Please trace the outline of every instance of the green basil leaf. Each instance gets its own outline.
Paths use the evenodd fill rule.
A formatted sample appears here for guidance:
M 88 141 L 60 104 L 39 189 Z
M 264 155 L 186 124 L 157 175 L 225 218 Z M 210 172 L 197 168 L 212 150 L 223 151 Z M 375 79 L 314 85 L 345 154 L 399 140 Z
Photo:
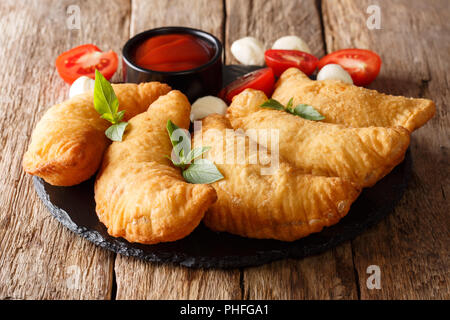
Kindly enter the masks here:
M 164 157 L 170 160 L 174 166 L 184 169 L 187 165 L 182 161 L 179 160 L 179 158 L 175 159 L 174 160 L 171 156 L 165 155 L 164 156 Z
M 125 110 L 124 110 L 117 112 L 115 119 L 115 121 L 118 123 L 122 121 L 120 120 L 122 120 L 124 116 Z
M 214 164 L 214 163 L 206 159 L 199 159 L 194 162 L 185 170 L 185 167 L 194 160 L 210 149 L 210 147 L 198 147 L 191 150 L 191 141 L 188 133 L 176 125 L 169 119 L 166 126 L 172 144 L 174 149 L 171 157 L 165 156 L 170 159 L 175 166 L 182 168 L 182 175 L 187 182 L 194 183 L 210 183 L 222 179 L 223 177 Z M 178 157 L 178 159 L 173 159 L 174 157 Z
M 187 130 L 180 128 L 176 125 L 170 120 L 168 120 L 166 127 L 169 134 L 170 139 L 173 146 L 176 154 L 180 157 L 181 162 L 186 163 L 185 159 L 185 155 L 189 153 L 191 149 L 191 140 Z
M 114 116 L 112 114 L 108 113 L 105 113 L 101 115 L 101 119 L 102 118 L 114 124 L 115 122 Z
M 110 114 L 114 116 L 117 112 L 119 103 L 114 91 L 111 85 L 98 70 L 95 70 L 94 100 L 94 106 L 98 113 L 102 115 L 105 114 Z
M 310 120 L 322 120 L 326 118 L 318 112 L 315 108 L 309 105 L 303 104 L 298 104 L 294 109 L 294 114 L 303 118 Z
M 170 120 L 168 120 L 167 125 L 167 130 L 173 146 L 175 147 L 177 144 L 183 142 L 181 141 L 186 141 L 190 143 L 190 138 L 186 132 L 186 130 L 182 129 L 175 124 Z M 181 131 L 176 131 L 179 130 Z
M 287 105 L 286 106 L 287 109 L 291 109 L 293 104 L 293 97 L 291 97 L 290 100 L 289 100 Z
M 270 99 L 264 102 L 264 103 L 259 106 L 263 108 L 268 108 L 278 110 L 283 110 L 285 109 L 283 105 L 281 103 L 274 99 Z
M 198 147 L 193 149 L 187 154 L 186 159 L 187 163 L 191 163 L 194 160 L 199 157 L 204 153 L 211 149 L 211 147 L 207 146 L 203 147 Z
M 111 125 L 105 132 L 106 136 L 113 141 L 122 141 L 122 138 L 125 130 L 128 124 L 128 122 L 122 122 L 120 123 Z
M 285 108 L 285 111 L 291 114 L 296 115 L 295 110 L 291 108 L 287 108 L 286 110 Z
M 196 184 L 206 184 L 215 182 L 224 178 L 213 162 L 207 159 L 198 159 L 193 163 L 185 170 L 182 173 L 184 179 L 188 182 Z
M 286 108 L 278 101 L 274 99 L 270 99 L 263 103 L 260 107 L 264 108 L 268 108 L 278 110 L 283 110 L 291 114 L 310 120 L 322 120 L 326 118 L 318 112 L 315 108 L 309 105 L 304 104 L 300 104 L 293 108 L 292 109 L 293 101 L 293 97 L 291 97 L 286 106 Z
M 167 123 L 166 127 L 169 135 L 169 137 L 171 137 L 173 132 L 180 127 L 178 127 L 178 126 L 174 124 L 171 120 L 168 120 Z

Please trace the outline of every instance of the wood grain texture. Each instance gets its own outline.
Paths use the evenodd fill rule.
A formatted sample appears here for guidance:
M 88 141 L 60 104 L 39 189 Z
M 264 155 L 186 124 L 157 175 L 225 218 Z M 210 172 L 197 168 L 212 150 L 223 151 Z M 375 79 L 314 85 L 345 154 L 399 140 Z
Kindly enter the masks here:
M 208 32 L 223 40 L 223 29 L 224 25 L 223 4 L 222 0 L 197 0 L 193 1 L 177 0 L 132 0 L 132 14 L 130 30 L 130 37 L 140 32 L 153 28 L 167 26 L 185 26 L 200 29 Z
M 447 198 L 450 184 L 449 153 L 450 142 L 448 128 L 450 124 L 447 110 L 450 96 L 448 72 L 449 68 L 450 36 L 448 1 L 371 1 L 332 0 L 324 2 L 322 7 L 328 51 L 349 47 L 370 48 L 379 53 L 384 61 L 379 78 L 370 86 L 384 92 L 433 99 L 437 106 L 437 114 L 428 124 L 414 133 L 411 145 L 413 161 L 413 174 L 408 190 L 389 218 L 353 241 L 355 267 L 358 273 L 362 299 L 450 299 L 449 268 L 450 210 Z M 369 265 L 379 265 L 381 270 L 381 289 L 369 290 L 366 285 L 366 270 Z M 370 30 L 366 27 L 367 7 L 375 4 L 381 8 L 381 30 Z
M 121 257 L 117 259 L 115 267 L 117 283 L 117 299 L 241 299 L 241 290 L 239 282 L 239 270 L 213 270 L 193 269 L 167 264 L 152 263 L 144 262 L 131 258 Z
M 72 0 L 52 1 L 2 0 L 0 4 L 0 62 L 4 69 L 0 76 L 0 149 L 0 209 L 0 299 L 313 299 L 450 299 L 449 268 L 449 209 L 450 179 L 449 152 L 450 144 L 448 108 L 449 92 L 450 13 L 447 0 L 420 1 L 342 0 L 256 0 L 248 1 L 226 0 L 169 0 L 138 0 L 90 1 Z M 322 254 L 301 260 L 284 260 L 258 267 L 239 270 L 198 270 L 146 262 L 112 254 L 71 233 L 54 220 L 36 196 L 31 178 L 22 173 L 21 160 L 33 128 L 48 107 L 66 98 L 69 88 L 58 76 L 54 66 L 56 56 L 66 50 L 83 43 L 94 43 L 104 50 L 112 49 L 118 53 L 128 37 L 146 29 L 167 25 L 183 25 L 210 31 L 225 43 L 227 64 L 237 63 L 228 50 L 234 40 L 251 35 L 263 40 L 268 49 L 278 37 L 294 33 L 305 39 L 316 56 L 346 47 L 369 48 L 379 53 L 384 61 L 381 73 L 371 87 L 387 93 L 434 99 L 438 109 L 436 116 L 423 128 L 414 133 L 411 148 L 414 164 L 412 181 L 405 195 L 389 218 L 354 240 Z M 79 5 L 81 12 L 81 30 L 68 30 L 66 23 L 68 5 Z M 368 5 L 378 5 L 381 10 L 381 30 L 368 30 L 366 25 Z M 366 285 L 368 266 L 373 264 L 381 267 L 381 290 L 369 290 Z M 121 81 L 120 65 L 113 81 Z M 321 28 L 321 12 L 325 33 Z
M 0 188 L 0 299 L 107 299 L 111 296 L 113 254 L 98 248 L 62 227 L 44 207 L 35 193 L 31 177 L 23 173 L 21 163 L 32 130 L 46 109 L 67 96 L 69 86 L 62 82 L 53 64 L 58 54 L 76 45 L 93 42 L 105 49 L 111 48 L 117 51 L 128 36 L 128 20 L 130 9 L 128 1 L 109 1 L 106 8 L 101 1 L 80 2 L 75 0 L 65 1 L 13 1 L 0 2 L 0 62 L 3 67 L 0 77 L 1 92 L 0 103 L 0 147 L 2 151 L 0 162 L 1 181 Z M 79 5 L 81 16 L 81 30 L 68 30 L 66 22 L 68 5 Z
M 259 267 L 245 269 L 243 285 L 245 299 L 336 299 L 357 299 L 357 291 L 355 278 L 353 269 L 352 254 L 349 244 L 344 244 L 319 255 L 306 258 L 300 261 L 291 259 L 279 261 Z
M 150 263 L 133 259 L 117 256 L 115 266 L 117 286 L 117 299 L 239 299 L 241 295 L 239 270 L 195 270 L 179 266 L 165 265 Z M 131 35 L 152 28 L 169 25 L 179 25 L 202 29 L 209 32 L 222 39 L 223 23 L 223 4 L 221 0 L 215 0 L 185 1 L 181 0 L 173 1 L 154 0 L 148 1 L 133 0 L 132 5 Z
M 275 41 L 282 36 L 291 35 L 296 35 L 302 38 L 309 46 L 314 54 L 318 56 L 322 56 L 324 51 L 320 19 L 320 14 L 317 8 L 316 1 L 312 0 L 280 0 L 274 1 L 260 0 L 244 1 L 226 0 L 226 34 L 225 38 L 226 54 L 226 64 L 239 64 L 230 51 L 231 44 L 242 37 L 251 36 L 261 40 L 264 44 L 266 49 L 270 49 Z
M 289 260 L 273 263 L 263 266 L 243 270 L 244 299 L 357 299 L 356 283 L 352 260 L 351 247 L 349 241 L 336 249 L 318 256 L 309 257 L 302 260 Z M 290 0 L 278 1 L 272 1 L 256 0 L 247 2 L 228 0 L 226 4 L 227 19 L 226 24 L 226 59 L 228 64 L 237 62 L 232 56 L 229 49 L 233 41 L 245 36 L 253 36 L 264 42 L 267 48 L 270 48 L 274 41 L 279 37 L 291 34 L 300 36 L 307 42 L 314 54 L 321 57 L 325 51 L 321 30 L 320 13 L 316 1 L 311 0 L 295 1 Z

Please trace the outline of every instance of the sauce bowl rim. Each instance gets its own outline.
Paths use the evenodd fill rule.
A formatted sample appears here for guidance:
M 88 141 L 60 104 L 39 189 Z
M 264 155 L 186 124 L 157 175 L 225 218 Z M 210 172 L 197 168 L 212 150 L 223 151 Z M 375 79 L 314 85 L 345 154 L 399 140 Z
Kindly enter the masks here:
M 140 72 L 147 73 L 154 73 L 164 75 L 185 75 L 195 73 L 203 70 L 214 64 L 222 56 L 223 46 L 219 39 L 213 35 L 203 30 L 193 28 L 180 26 L 167 26 L 163 27 L 155 28 L 144 31 L 135 35 L 126 42 L 122 50 L 122 57 L 128 66 Z M 206 63 L 198 67 L 191 69 L 179 71 L 160 71 L 143 68 L 135 63 L 131 57 L 131 53 L 137 44 L 156 35 L 173 34 L 176 33 L 184 33 L 193 35 L 202 39 L 213 45 L 215 52 L 211 59 Z

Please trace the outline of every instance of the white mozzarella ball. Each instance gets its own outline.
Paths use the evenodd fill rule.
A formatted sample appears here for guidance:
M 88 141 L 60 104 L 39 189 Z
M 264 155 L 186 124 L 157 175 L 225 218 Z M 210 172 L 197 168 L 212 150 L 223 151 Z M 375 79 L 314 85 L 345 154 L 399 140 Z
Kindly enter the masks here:
M 347 83 L 352 84 L 353 84 L 352 78 L 351 77 L 349 73 L 339 65 L 337 64 L 330 64 L 326 65 L 321 69 L 317 75 L 317 80 L 328 80 L 326 79 L 340 80 Z
M 224 115 L 226 112 L 227 106 L 225 102 L 219 98 L 212 96 L 206 96 L 198 99 L 192 104 L 191 109 L 190 118 L 191 122 L 202 119 L 207 116 L 211 114 L 219 114 Z
M 231 47 L 231 51 L 234 57 L 241 63 L 247 65 L 264 65 L 264 46 L 262 42 L 257 39 L 253 37 L 245 37 L 238 40 L 234 41 Z
M 272 47 L 272 49 L 293 50 L 297 50 L 305 52 L 311 54 L 311 51 L 309 47 L 306 42 L 301 39 L 300 37 L 291 35 L 292 36 L 286 36 L 282 37 L 275 41 Z
M 82 76 L 78 78 L 72 83 L 72 84 L 69 91 L 69 98 L 73 98 L 72 97 L 83 93 L 92 91 L 94 90 L 95 80 L 92 79 L 86 76 Z

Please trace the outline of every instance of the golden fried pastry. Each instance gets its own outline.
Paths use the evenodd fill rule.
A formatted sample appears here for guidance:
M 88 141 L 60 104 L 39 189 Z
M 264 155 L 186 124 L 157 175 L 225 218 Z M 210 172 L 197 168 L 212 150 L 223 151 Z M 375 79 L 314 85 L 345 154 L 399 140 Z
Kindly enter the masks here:
M 104 152 L 110 141 L 105 135 L 105 131 L 111 124 L 106 120 L 102 119 L 94 108 L 93 93 L 86 93 L 71 98 L 50 108 L 38 123 L 32 134 L 30 145 L 23 159 L 23 168 L 27 173 L 41 177 L 50 184 L 60 186 L 69 186 L 78 184 L 90 178 L 98 169 Z M 125 110 L 124 121 L 148 109 L 148 106 L 160 96 L 170 91 L 170 86 L 157 82 L 138 84 L 112 84 L 119 102 L 119 110 Z
M 330 226 L 337 223 L 349 210 L 350 206 L 359 194 L 359 190 L 351 182 L 335 177 L 327 177 L 304 174 L 284 161 L 279 161 L 277 166 L 265 162 L 272 155 L 265 150 L 255 149 L 255 144 L 247 137 L 237 132 L 230 132 L 231 125 L 224 115 L 211 115 L 202 120 L 202 135 L 197 131 L 194 136 L 194 146 L 199 146 L 201 141 L 201 145 L 211 147 L 206 157 L 215 163 L 225 178 L 212 184 L 216 190 L 218 198 L 217 202 L 210 207 L 203 220 L 206 226 L 216 231 L 223 231 L 247 237 L 258 238 L 268 238 L 286 241 L 292 241 L 322 230 L 323 226 Z M 235 154 L 234 161 L 227 159 L 229 153 Z M 269 166 L 273 168 L 269 175 L 265 170 Z M 238 156 L 241 151 L 242 157 Z
M 178 240 L 192 232 L 202 219 L 206 210 L 216 199 L 216 193 L 212 186 L 207 185 L 186 183 L 182 178 L 180 170 L 172 165 L 171 161 L 165 157 L 171 155 L 172 147 L 166 128 L 167 120 L 171 120 L 181 128 L 187 129 L 189 125 L 190 104 L 185 96 L 179 91 L 171 91 L 166 95 L 162 96 L 149 107 L 148 111 L 140 114 L 131 119 L 125 132 L 122 142 L 113 142 L 106 151 L 95 185 L 95 191 L 96 211 L 100 221 L 106 225 L 109 234 L 116 237 L 122 237 L 131 242 L 137 242 L 147 244 Z
M 401 126 L 412 132 L 426 123 L 435 113 L 435 104 L 429 99 L 417 99 L 383 94 L 376 91 L 334 80 L 313 81 L 297 68 L 290 68 L 283 73 L 277 83 L 272 97 L 285 105 L 293 98 L 294 105 L 301 103 L 311 105 L 325 117 L 324 122 L 343 124 L 358 127 L 378 126 L 383 127 Z
M 310 174 L 340 177 L 351 181 L 363 187 L 368 187 L 373 185 L 388 173 L 403 160 L 410 141 L 409 131 L 401 127 L 386 128 L 382 127 L 355 128 L 347 126 L 307 120 L 283 111 L 263 108 L 259 106 L 268 99 L 262 91 L 248 89 L 235 96 L 231 105 L 227 110 L 227 114 L 233 127 L 245 130 L 252 129 L 275 129 L 279 134 L 279 152 L 288 162 Z M 262 144 L 269 149 L 272 143 L 269 139 L 259 139 L 258 143 Z

